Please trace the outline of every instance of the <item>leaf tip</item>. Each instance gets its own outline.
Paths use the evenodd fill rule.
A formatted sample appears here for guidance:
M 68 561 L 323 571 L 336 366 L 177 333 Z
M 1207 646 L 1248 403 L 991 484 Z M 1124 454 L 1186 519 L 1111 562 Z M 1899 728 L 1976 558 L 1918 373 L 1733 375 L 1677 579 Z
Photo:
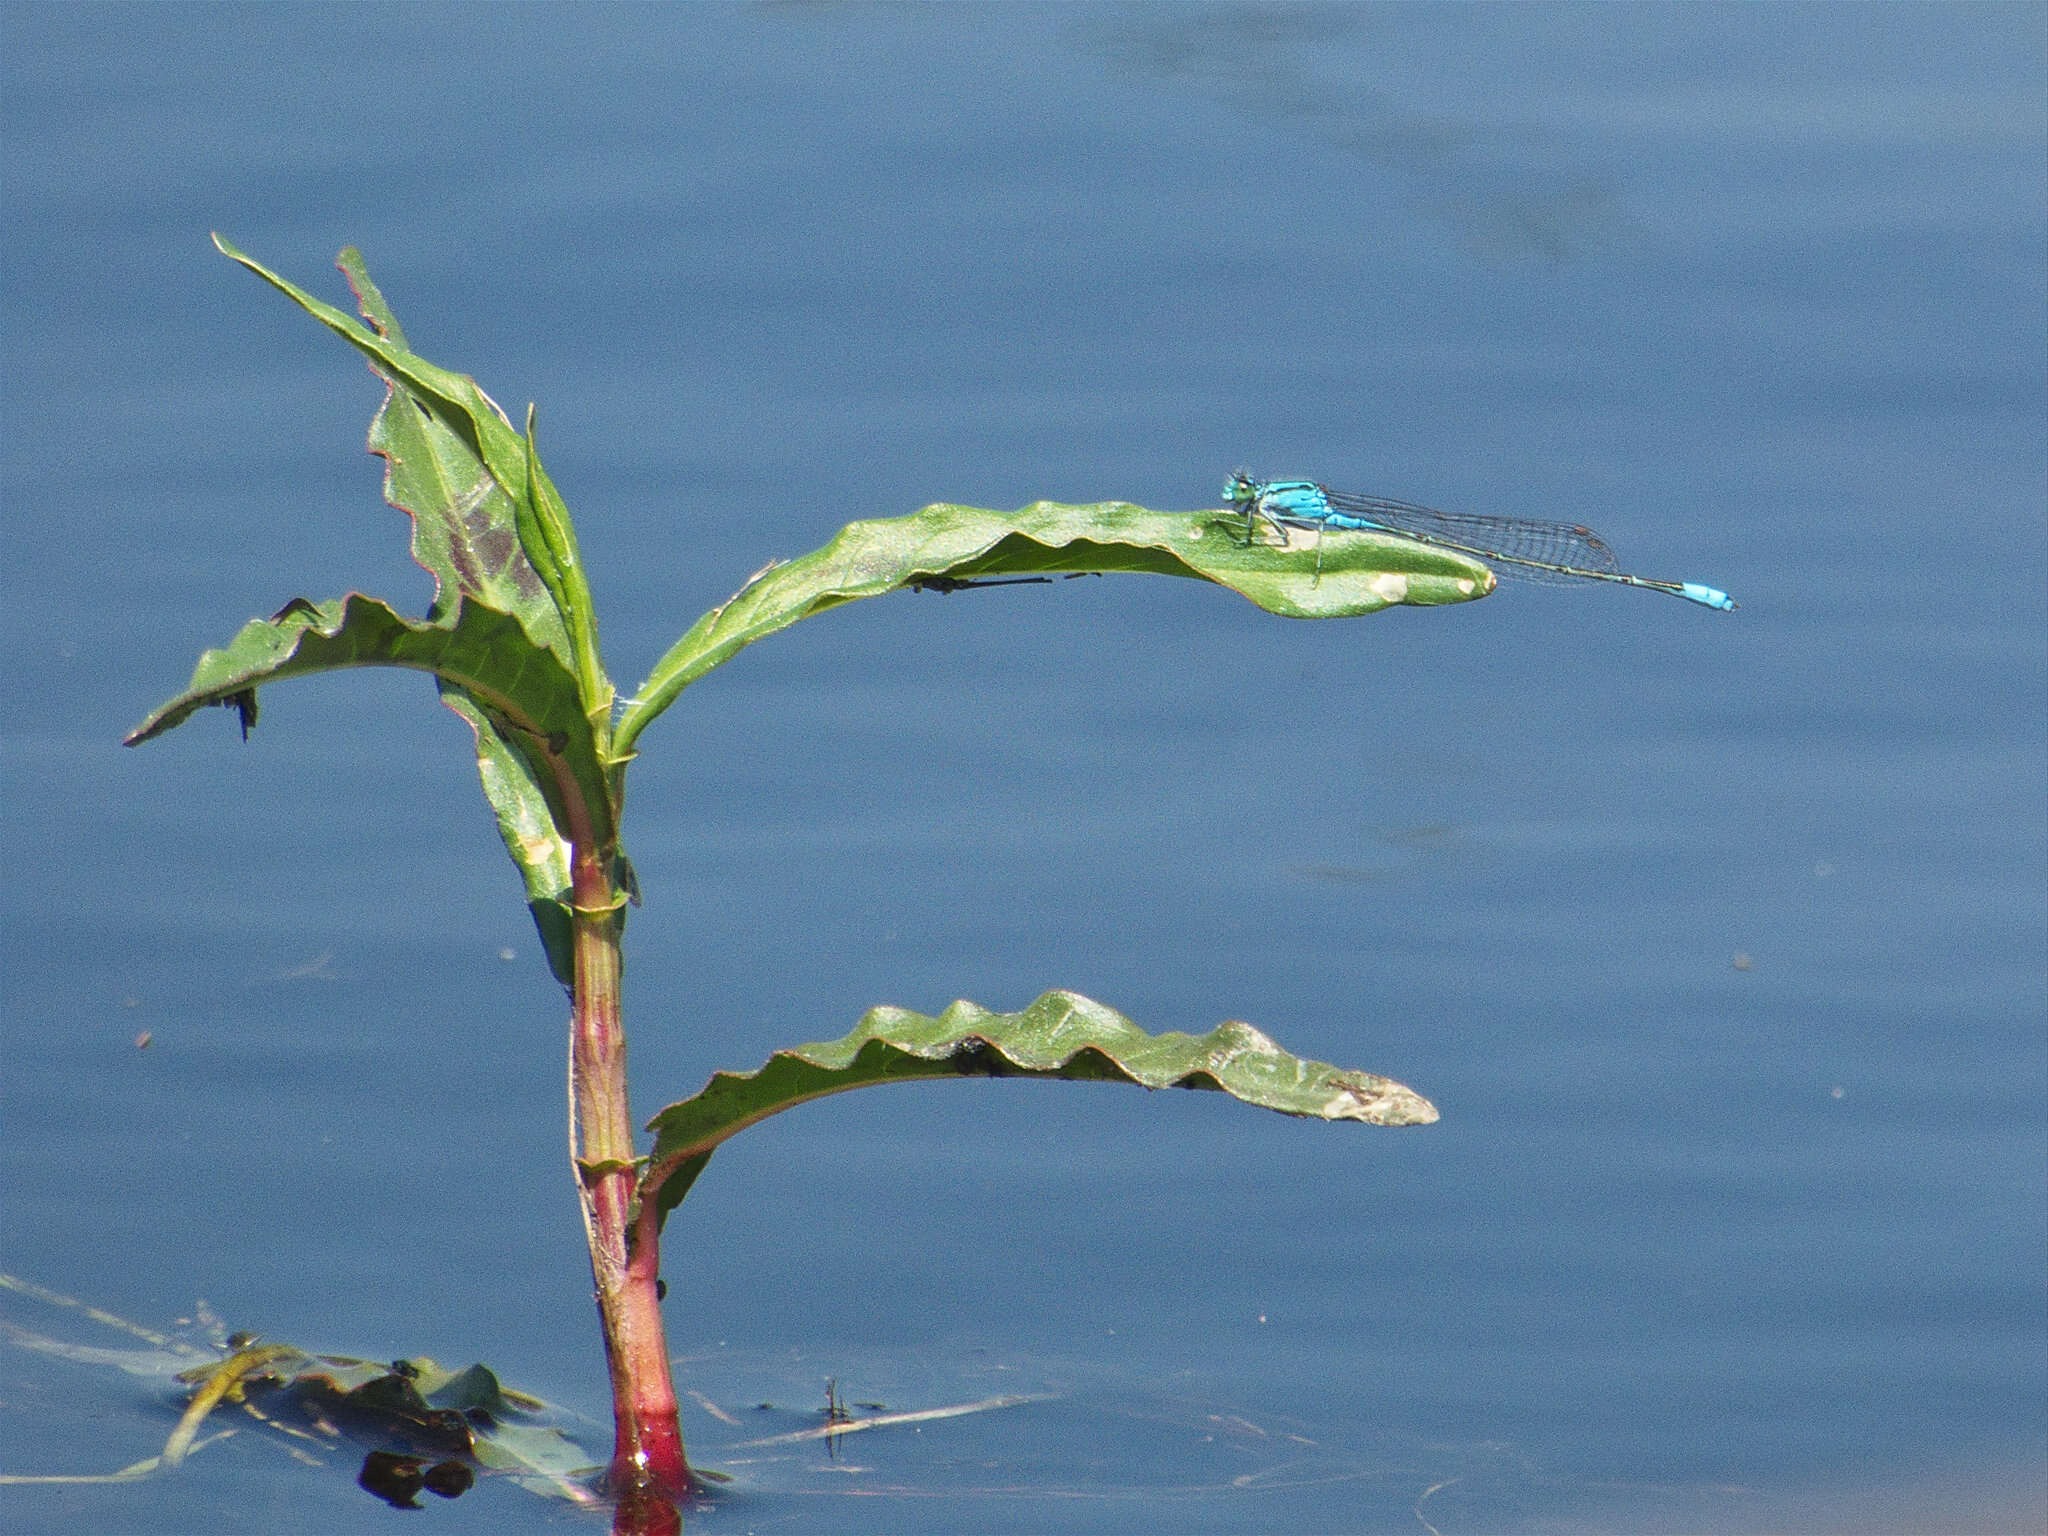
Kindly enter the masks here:
M 1433 1104 L 1402 1084 L 1360 1073 L 1337 1073 L 1327 1080 L 1327 1086 L 1334 1090 L 1322 1109 L 1322 1117 L 1331 1120 L 1355 1120 L 1386 1127 L 1412 1126 L 1434 1124 L 1441 1118 Z

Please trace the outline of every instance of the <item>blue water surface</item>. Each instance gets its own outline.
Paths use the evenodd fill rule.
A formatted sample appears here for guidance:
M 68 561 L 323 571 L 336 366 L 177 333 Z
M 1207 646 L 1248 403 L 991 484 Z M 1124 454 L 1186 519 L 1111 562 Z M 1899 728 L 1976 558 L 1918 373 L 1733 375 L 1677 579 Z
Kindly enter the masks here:
M 644 740 L 625 827 L 647 898 L 627 933 L 635 1102 L 643 1112 L 882 1004 L 1015 1006 L 1067 985 L 1163 1030 L 1248 1019 L 1304 1055 L 1391 1074 L 1440 1105 L 1438 1126 L 1396 1132 L 1260 1117 L 1216 1096 L 987 1082 L 847 1095 L 764 1124 L 723 1151 L 668 1232 L 668 1316 L 692 1452 L 738 1480 L 691 1528 L 737 1531 L 2020 1530 L 2048 1523 L 2048 18 L 2042 6 L 13 6 L 4 21 L 6 655 L 0 1270 L 154 1328 L 228 1326 L 339 1353 L 483 1361 L 606 1431 L 606 1384 L 563 1143 L 563 1013 L 476 785 L 465 733 L 416 675 L 355 673 L 269 689 L 251 741 L 213 714 L 138 752 L 118 739 L 249 615 L 361 588 L 420 612 L 431 596 L 361 441 L 380 392 L 349 350 L 209 247 L 209 228 L 339 303 L 333 253 L 357 243 L 421 353 L 540 413 L 542 448 L 577 517 L 621 686 L 762 564 L 937 499 L 1008 508 L 1042 497 L 1206 508 L 1233 466 L 1464 510 L 1588 522 L 1642 573 L 1727 588 L 1733 616 L 1630 591 L 1508 588 L 1475 605 L 1294 624 L 1207 585 L 1131 577 L 854 604 L 774 637 L 697 685 Z M 246 1431 L 141 1485 L 0 1485 L 0 1530 L 385 1531 L 383 1506 Z M 14 1344 L 134 1345 L 81 1315 L 0 1292 L 0 1475 L 109 1472 L 155 1453 L 177 1414 L 169 1382 Z M 845 1398 L 908 1411 L 1011 1394 L 1020 1406 L 843 1440 L 749 1444 L 819 1422 L 828 1376 Z M 597 1529 L 594 1518 L 496 1481 L 420 1520 L 439 1530 Z

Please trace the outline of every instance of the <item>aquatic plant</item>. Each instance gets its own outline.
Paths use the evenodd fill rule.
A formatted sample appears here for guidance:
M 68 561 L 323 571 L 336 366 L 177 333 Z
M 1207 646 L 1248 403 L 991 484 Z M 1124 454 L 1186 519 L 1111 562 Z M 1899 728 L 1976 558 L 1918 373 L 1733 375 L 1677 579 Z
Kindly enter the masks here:
M 655 1113 L 643 1147 L 629 1105 L 621 991 L 622 933 L 640 892 L 620 837 L 625 778 L 645 729 L 698 680 L 757 640 L 843 604 L 904 589 L 938 590 L 1093 573 L 1148 573 L 1211 581 L 1285 617 L 1329 617 L 1468 600 L 1492 590 L 1492 573 L 1471 559 L 1390 534 L 1350 533 L 1327 540 L 1248 540 L 1240 511 L 1157 512 L 1125 503 L 1035 504 L 1009 513 L 940 503 L 905 517 L 852 523 L 816 552 L 762 569 L 686 631 L 629 697 L 619 697 L 601 660 L 596 612 L 568 509 L 540 461 L 531 406 L 520 428 L 471 380 L 419 358 L 353 248 L 338 258 L 359 302 L 360 320 L 286 281 L 215 236 L 219 250 L 281 290 L 362 353 L 388 392 L 370 428 L 369 449 L 385 460 L 385 499 L 412 517 L 412 552 L 438 584 L 427 615 L 409 619 L 375 597 L 295 598 L 201 657 L 188 685 L 129 734 L 130 745 L 161 735 L 210 705 L 234 710 L 245 738 L 257 721 L 259 689 L 290 678 L 363 665 L 409 668 L 433 675 L 441 701 L 472 728 L 481 782 L 525 891 L 553 975 L 570 997 L 574 1162 L 612 1387 L 616 1441 L 604 1482 L 622 1532 L 673 1529 L 679 1500 L 699 1487 L 681 1438 L 661 1310 L 660 1247 L 664 1227 L 720 1144 L 752 1124 L 807 1100 L 871 1085 L 957 1076 L 1027 1076 L 1213 1090 L 1290 1115 L 1385 1125 L 1428 1124 L 1437 1111 L 1400 1083 L 1291 1056 L 1249 1024 L 1228 1021 L 1205 1035 L 1149 1034 L 1105 1006 L 1070 992 L 1050 991 L 1014 1014 L 956 1002 L 935 1016 L 876 1007 L 841 1039 L 779 1051 L 754 1072 L 715 1074 L 704 1089 Z

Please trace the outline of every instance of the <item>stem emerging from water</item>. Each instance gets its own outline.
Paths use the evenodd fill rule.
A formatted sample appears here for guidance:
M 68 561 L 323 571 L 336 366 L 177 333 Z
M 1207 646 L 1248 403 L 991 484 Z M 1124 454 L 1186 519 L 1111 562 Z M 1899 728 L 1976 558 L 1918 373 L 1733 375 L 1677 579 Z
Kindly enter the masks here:
M 572 1143 L 613 1392 L 617 1439 L 607 1478 L 610 1493 L 618 1502 L 618 1532 L 658 1532 L 679 1518 L 674 1503 L 696 1484 L 685 1455 L 657 1291 L 659 1256 L 657 1222 L 636 1209 L 637 1151 L 628 1098 L 620 1004 L 622 896 L 614 889 L 606 859 L 587 842 L 577 839 L 573 866 L 574 1004 L 571 1050 Z

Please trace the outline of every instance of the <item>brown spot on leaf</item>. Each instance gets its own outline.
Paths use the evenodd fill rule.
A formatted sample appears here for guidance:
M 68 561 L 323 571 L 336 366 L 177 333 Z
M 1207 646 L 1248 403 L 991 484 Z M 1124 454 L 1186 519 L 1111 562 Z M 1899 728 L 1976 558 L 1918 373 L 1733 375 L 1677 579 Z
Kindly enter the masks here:
M 504 573 L 513 559 L 521 554 L 515 535 L 509 530 L 502 528 L 486 528 L 482 530 L 472 530 L 473 547 L 487 570 Z

